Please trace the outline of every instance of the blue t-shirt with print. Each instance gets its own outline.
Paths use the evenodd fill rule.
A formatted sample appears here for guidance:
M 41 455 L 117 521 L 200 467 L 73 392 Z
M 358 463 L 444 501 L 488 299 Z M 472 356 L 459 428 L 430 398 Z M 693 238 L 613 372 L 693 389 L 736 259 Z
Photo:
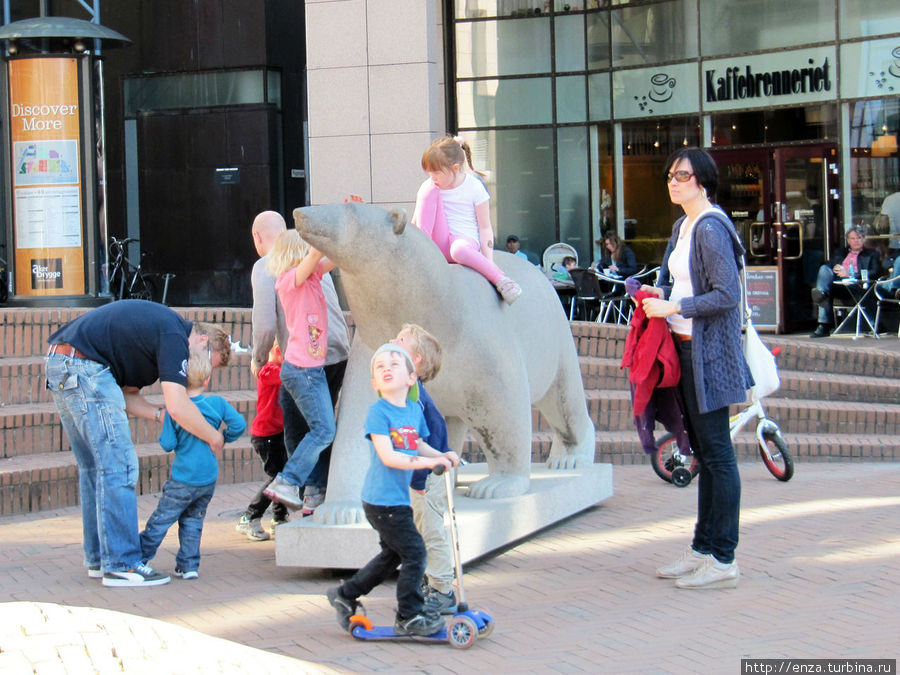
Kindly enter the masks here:
M 398 407 L 383 399 L 380 399 L 370 407 L 365 424 L 366 437 L 370 439 L 371 460 L 361 493 L 362 501 L 372 505 L 385 506 L 401 506 L 410 504 L 409 487 L 412 469 L 397 469 L 385 466 L 380 459 L 371 441 L 372 434 L 387 436 L 391 439 L 393 450 L 413 456 L 418 455 L 418 442 L 420 437 L 428 437 L 429 431 L 421 405 L 410 403 L 404 407 Z

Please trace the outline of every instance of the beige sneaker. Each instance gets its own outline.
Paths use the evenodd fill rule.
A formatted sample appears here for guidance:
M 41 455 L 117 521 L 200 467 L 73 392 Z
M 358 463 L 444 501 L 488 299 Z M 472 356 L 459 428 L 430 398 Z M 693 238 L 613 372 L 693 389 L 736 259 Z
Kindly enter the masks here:
M 663 578 L 677 579 L 692 573 L 706 561 L 712 559 L 712 556 L 708 554 L 700 554 L 696 552 L 688 546 L 675 561 L 668 565 L 657 569 L 656 573 L 658 577 Z
M 724 568 L 718 567 L 714 558 L 710 556 L 692 573 L 676 580 L 675 587 L 683 589 L 701 589 L 736 588 L 740 577 L 740 571 L 736 560 Z
M 521 287 L 512 279 L 504 276 L 497 284 L 496 287 L 502 298 L 506 303 L 511 305 L 522 293 Z

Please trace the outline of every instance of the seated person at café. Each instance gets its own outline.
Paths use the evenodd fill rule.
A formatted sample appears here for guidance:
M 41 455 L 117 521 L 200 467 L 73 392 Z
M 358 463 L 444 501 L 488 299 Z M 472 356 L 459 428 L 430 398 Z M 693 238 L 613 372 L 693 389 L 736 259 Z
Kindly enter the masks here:
M 602 243 L 602 254 L 599 260 L 593 263 L 592 267 L 605 274 L 624 278 L 635 274 L 639 269 L 633 252 L 619 237 L 614 231 L 607 231 L 604 235 Z
M 816 338 L 826 337 L 830 334 L 833 316 L 832 303 L 832 284 L 847 279 L 857 279 L 864 275 L 873 280 L 878 277 L 880 270 L 880 256 L 876 250 L 864 248 L 865 240 L 865 232 L 861 227 L 853 226 L 846 233 L 847 246 L 835 251 L 828 262 L 819 268 L 816 285 L 811 291 L 812 300 L 818 307 L 818 327 L 809 337 Z

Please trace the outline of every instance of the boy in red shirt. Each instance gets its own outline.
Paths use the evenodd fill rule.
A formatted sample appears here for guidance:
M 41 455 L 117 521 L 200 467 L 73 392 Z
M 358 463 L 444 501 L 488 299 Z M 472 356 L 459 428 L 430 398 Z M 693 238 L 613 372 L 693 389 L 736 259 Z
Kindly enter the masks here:
M 287 460 L 287 455 L 284 443 L 282 411 L 278 401 L 281 385 L 280 370 L 283 359 L 277 343 L 270 352 L 268 362 L 260 369 L 257 380 L 257 398 L 256 415 L 251 425 L 251 445 L 262 461 L 267 479 L 251 501 L 236 527 L 238 531 L 246 534 L 248 538 L 254 541 L 268 540 L 271 535 L 261 526 L 261 518 L 272 501 L 263 493 L 274 478 L 283 468 Z M 287 509 L 283 504 L 273 503 L 272 535 L 276 526 L 289 520 Z

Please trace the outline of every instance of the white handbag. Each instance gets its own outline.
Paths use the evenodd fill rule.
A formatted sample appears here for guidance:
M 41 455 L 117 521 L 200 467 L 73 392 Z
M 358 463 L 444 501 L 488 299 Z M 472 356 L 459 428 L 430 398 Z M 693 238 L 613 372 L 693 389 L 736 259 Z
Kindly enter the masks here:
M 773 393 L 780 387 L 780 383 L 775 356 L 762 341 L 752 323 L 750 309 L 746 293 L 746 271 L 744 266 L 742 270 L 744 297 L 745 332 L 744 337 L 744 355 L 755 384 L 750 389 L 750 397 L 752 401 L 757 401 Z

